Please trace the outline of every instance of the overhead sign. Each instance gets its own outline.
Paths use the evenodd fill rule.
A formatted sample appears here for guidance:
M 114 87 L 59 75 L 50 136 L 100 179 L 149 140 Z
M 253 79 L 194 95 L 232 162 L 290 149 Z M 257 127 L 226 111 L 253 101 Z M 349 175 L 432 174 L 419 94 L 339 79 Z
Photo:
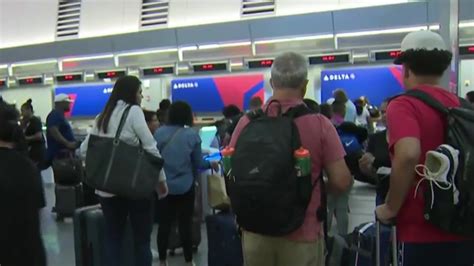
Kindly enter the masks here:
M 350 56 L 347 52 L 347 54 L 329 54 L 313 56 L 309 57 L 309 61 L 310 65 L 327 64 L 342 63 L 346 63 L 350 62 Z
M 388 98 L 403 92 L 403 87 L 401 67 L 397 66 L 391 66 L 389 67 L 361 67 L 332 70 L 323 70 L 321 73 L 321 100 L 324 102 L 333 97 L 333 92 L 337 89 L 341 89 L 345 90 L 350 100 L 354 100 L 362 96 L 365 96 L 369 99 L 370 103 L 378 106 L 382 102 Z
M 195 78 L 175 79 L 171 81 L 171 93 L 173 101 L 184 101 L 188 103 L 192 106 L 193 112 L 202 113 L 212 113 L 221 112 L 224 107 L 231 104 L 238 106 L 242 110 L 248 110 L 250 99 L 256 96 L 264 100 L 264 78 L 263 74 L 257 74 L 255 75 L 239 75 Z
M 68 95 L 73 102 L 71 104 L 71 111 L 66 115 L 70 117 L 94 117 L 101 113 L 107 102 L 113 89 L 113 84 L 103 84 L 87 85 L 81 84 L 79 85 L 75 85 L 59 87 L 55 87 L 55 95 L 63 93 Z

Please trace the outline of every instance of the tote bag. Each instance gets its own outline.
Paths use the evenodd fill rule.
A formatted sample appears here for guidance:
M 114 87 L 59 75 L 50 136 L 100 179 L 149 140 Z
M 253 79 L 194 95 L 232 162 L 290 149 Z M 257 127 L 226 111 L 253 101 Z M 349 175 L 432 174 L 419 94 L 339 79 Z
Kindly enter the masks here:
M 91 186 L 99 190 L 132 199 L 139 199 L 150 198 L 155 190 L 159 175 L 164 163 L 163 159 L 155 156 L 147 152 L 143 149 L 141 141 L 139 146 L 130 145 L 120 140 L 120 136 L 129 113 L 131 106 L 128 106 L 123 113 L 118 129 L 114 138 L 90 135 L 86 159 L 86 183 Z

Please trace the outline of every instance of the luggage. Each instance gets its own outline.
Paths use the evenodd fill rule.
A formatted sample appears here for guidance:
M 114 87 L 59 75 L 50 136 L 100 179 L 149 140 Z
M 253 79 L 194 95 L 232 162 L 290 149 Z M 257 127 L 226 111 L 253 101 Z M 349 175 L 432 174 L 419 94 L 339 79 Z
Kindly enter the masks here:
M 231 175 L 226 177 L 227 191 L 232 203 L 232 210 L 236 214 L 238 224 L 243 228 L 249 231 L 270 236 L 284 236 L 294 231 L 303 224 L 310 198 L 305 194 L 301 188 L 306 187 L 312 188 L 311 180 L 308 176 L 298 177 L 298 169 L 293 153 L 301 147 L 300 135 L 294 120 L 299 117 L 313 113 L 303 104 L 290 109 L 282 115 L 280 102 L 274 100 L 268 104 L 270 109 L 272 104 L 279 108 L 278 116 L 273 117 L 262 111 L 247 114 L 249 122 L 240 135 L 231 159 L 231 171 L 225 170 Z
M 123 113 L 116 133 L 114 138 L 100 136 L 93 134 L 89 135 L 86 159 L 86 177 L 85 182 L 96 189 L 131 199 L 144 199 L 152 197 L 164 162 L 162 158 L 153 155 L 144 150 L 141 143 L 137 146 L 130 145 L 120 139 L 121 134 L 130 110 L 133 106 L 129 105 Z
M 82 162 L 79 158 L 74 158 L 72 154 L 68 153 L 65 157 L 57 158 L 52 161 L 52 167 L 54 175 L 54 180 L 56 184 L 67 185 L 75 185 L 83 181 L 84 175 L 84 171 Z
M 73 220 L 74 226 L 74 242 L 76 266 L 100 266 L 105 264 L 104 259 L 104 218 L 99 205 L 80 208 L 75 211 Z M 134 266 L 133 257 L 133 237 L 132 235 L 131 226 L 126 226 L 125 235 L 123 246 L 122 259 L 123 263 L 122 266 Z
M 206 216 L 206 223 L 208 243 L 208 266 L 243 266 L 243 258 L 241 240 L 235 220 L 235 215 L 229 212 L 222 212 L 212 215 Z
M 72 217 L 76 208 L 81 207 L 83 203 L 83 197 L 82 184 L 78 183 L 80 184 L 74 185 L 65 185 L 55 184 L 55 207 L 53 208 L 53 212 L 56 212 L 56 221 L 63 221 L 64 217 Z
M 342 254 L 340 265 L 343 266 L 380 266 L 399 265 L 392 263 L 398 261 L 398 250 L 396 236 L 396 228 L 381 224 L 378 222 L 370 222 L 362 224 L 355 228 L 353 232 L 344 238 L 346 242 Z
M 194 211 L 192 221 L 192 235 L 193 249 L 195 252 L 197 251 L 201 241 L 201 234 L 202 214 L 203 210 L 202 201 L 202 191 L 199 184 L 197 182 L 194 188 L 195 192 Z M 177 222 L 172 224 L 169 237 L 168 248 L 170 251 L 170 255 L 175 255 L 175 249 L 182 248 L 179 232 L 178 226 Z

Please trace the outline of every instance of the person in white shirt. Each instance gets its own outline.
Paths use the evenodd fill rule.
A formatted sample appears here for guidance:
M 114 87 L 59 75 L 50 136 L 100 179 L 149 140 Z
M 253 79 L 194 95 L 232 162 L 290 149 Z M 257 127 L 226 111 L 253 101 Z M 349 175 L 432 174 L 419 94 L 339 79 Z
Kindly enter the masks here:
M 361 99 L 357 99 L 354 103 L 356 107 L 356 115 L 357 113 L 356 120 L 356 125 L 359 126 L 367 128 L 369 128 L 371 121 L 370 113 L 365 102 Z
M 134 200 L 114 195 L 100 191 L 96 191 L 101 205 L 105 220 L 105 262 L 107 266 L 121 265 L 122 246 L 127 218 L 130 218 L 133 234 L 134 257 L 135 266 L 152 266 L 152 256 L 150 246 L 150 240 L 153 222 L 153 199 Z M 146 151 L 154 156 L 161 157 L 156 142 L 151 133 L 145 120 L 144 114 L 140 106 L 142 99 L 141 81 L 135 76 L 127 76 L 117 79 L 110 97 L 103 111 L 98 117 L 91 134 L 107 137 L 115 137 L 123 112 L 128 106 L 132 105 L 120 136 L 121 140 L 131 145 L 137 146 L 141 144 Z M 160 197 L 165 197 L 168 192 L 164 171 L 160 171 L 158 191 Z M 89 138 L 88 136 L 81 146 L 81 152 L 84 158 L 87 152 Z

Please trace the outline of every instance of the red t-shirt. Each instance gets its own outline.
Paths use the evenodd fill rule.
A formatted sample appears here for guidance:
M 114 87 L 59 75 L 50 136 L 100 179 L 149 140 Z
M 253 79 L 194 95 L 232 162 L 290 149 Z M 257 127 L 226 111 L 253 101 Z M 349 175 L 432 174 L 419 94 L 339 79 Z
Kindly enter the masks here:
M 312 170 L 312 178 L 314 183 L 319 177 L 321 172 L 325 167 L 334 162 L 344 158 L 345 152 L 339 137 L 335 128 L 327 118 L 318 114 L 310 114 L 295 119 L 295 123 L 299 130 L 301 142 L 303 147 L 309 150 L 311 156 Z M 314 187 L 312 195 L 306 214 L 303 225 L 298 229 L 287 236 L 287 239 L 300 242 L 311 242 L 320 239 L 323 235 L 320 222 L 318 221 L 316 213 L 321 204 L 320 199 L 320 185 Z M 230 146 L 235 147 L 237 141 L 242 131 L 250 121 L 245 115 L 239 122 L 233 134 L 231 141 Z M 290 99 L 286 100 L 279 100 L 282 106 L 282 111 L 285 112 L 291 107 L 303 104 L 302 99 Z M 277 112 L 276 104 L 273 104 L 269 107 L 265 105 L 264 110 L 268 110 L 270 115 L 276 116 Z
M 407 96 L 400 96 L 390 102 L 387 111 L 387 123 L 389 135 L 389 145 L 391 154 L 393 157 L 395 144 L 400 140 L 407 137 L 413 137 L 419 139 L 421 144 L 421 154 L 419 163 L 424 164 L 427 152 L 431 150 L 435 150 L 438 146 L 444 143 L 445 137 L 446 120 L 443 115 L 417 99 Z M 415 186 L 412 187 L 404 203 L 397 216 L 397 227 L 399 240 L 403 242 L 444 242 L 455 241 L 464 239 L 465 238 L 445 232 L 428 222 L 424 218 L 424 196 L 423 192 L 426 187 L 427 183 L 423 182 L 415 196 Z M 426 85 L 423 85 L 417 88 L 429 94 L 448 107 L 454 107 L 460 105 L 458 97 L 451 93 L 439 88 Z M 415 179 L 420 180 L 419 175 Z

